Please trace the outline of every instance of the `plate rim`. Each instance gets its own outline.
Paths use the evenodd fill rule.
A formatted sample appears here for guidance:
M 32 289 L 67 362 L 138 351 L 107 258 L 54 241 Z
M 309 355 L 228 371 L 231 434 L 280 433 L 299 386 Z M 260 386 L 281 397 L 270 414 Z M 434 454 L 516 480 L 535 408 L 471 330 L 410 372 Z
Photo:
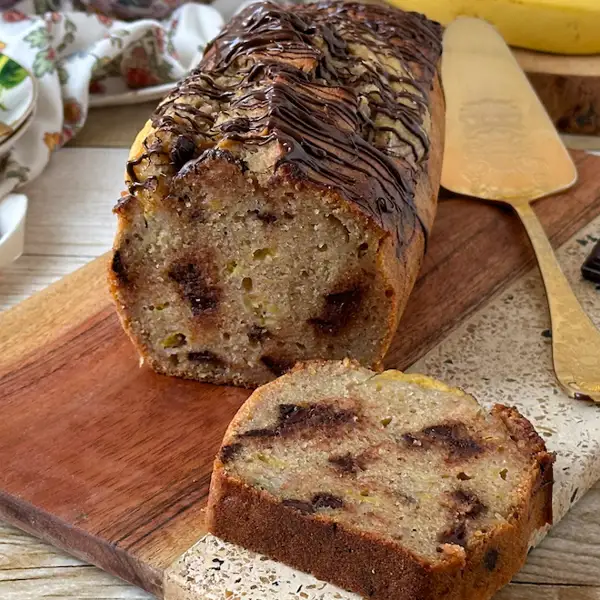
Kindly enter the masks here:
M 95 108 L 134 104 L 146 101 L 153 101 L 160 100 L 178 84 L 178 81 L 174 81 L 157 85 L 119 93 L 106 95 L 102 94 L 89 94 L 89 108 Z
M 8 137 L 4 139 L 0 139 L 0 158 L 9 151 L 18 140 L 23 136 L 35 119 L 35 104 L 34 106 L 34 110 L 30 111 L 27 117 L 15 131 Z
M 0 137 L 0 144 L 2 144 L 13 136 L 28 119 L 37 103 L 39 88 L 38 82 L 31 71 L 26 67 L 6 53 L 0 51 L 0 56 L 6 56 L 24 70 L 27 74 L 28 78 L 31 82 L 32 86 L 32 90 L 31 99 L 27 107 L 19 117 L 12 122 L 5 124 L 12 129 L 12 132 Z

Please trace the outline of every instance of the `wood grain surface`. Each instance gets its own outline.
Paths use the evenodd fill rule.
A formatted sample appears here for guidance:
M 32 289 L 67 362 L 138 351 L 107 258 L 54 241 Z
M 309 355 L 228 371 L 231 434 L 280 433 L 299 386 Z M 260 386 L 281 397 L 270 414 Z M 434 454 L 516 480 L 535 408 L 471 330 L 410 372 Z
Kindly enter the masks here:
M 76 147 L 85 148 L 90 147 L 129 148 L 136 135 L 142 128 L 149 116 L 155 109 L 158 104 L 157 100 L 138 104 L 127 105 L 118 107 L 103 107 L 93 109 L 93 118 L 87 120 L 84 126 L 77 136 L 68 143 L 69 147 Z
M 238 389 L 205 385 L 162 377 L 138 366 L 138 358 L 119 327 L 105 288 L 105 258 L 100 259 L 0 316 L 0 465 L 0 518 L 1 518 L 160 596 L 162 571 L 203 533 L 202 509 L 207 492 L 212 460 L 226 425 L 249 392 Z M 442 202 L 424 269 L 387 363 L 402 367 L 412 362 L 487 299 L 531 264 L 531 253 L 516 219 L 506 210 L 469 200 L 447 199 Z M 555 243 L 563 241 L 600 212 L 600 158 L 577 154 L 581 184 L 568 194 L 538 202 L 539 215 Z
M 229 420 L 246 397 L 248 391 L 167 378 L 138 367 L 138 359 L 127 338 L 122 333 L 105 288 L 105 258 L 101 258 L 0 316 L 0 401 L 4 417 L 0 423 L 0 517 L 156 594 L 160 592 L 163 570 L 204 532 L 202 510 L 207 493 L 213 458 Z
M 548 111 L 556 127 L 562 132 L 583 135 L 600 135 L 600 56 L 561 56 L 523 50 L 514 50 L 515 56 L 526 73 L 538 95 Z

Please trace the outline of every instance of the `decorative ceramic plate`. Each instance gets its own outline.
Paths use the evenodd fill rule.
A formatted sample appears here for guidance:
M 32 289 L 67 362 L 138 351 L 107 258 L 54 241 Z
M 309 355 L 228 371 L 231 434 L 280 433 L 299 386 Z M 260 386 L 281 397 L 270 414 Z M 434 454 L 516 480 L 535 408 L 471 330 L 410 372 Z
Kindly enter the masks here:
M 124 91 L 119 93 L 107 94 L 90 94 L 89 99 L 89 103 L 90 107 L 97 107 L 114 106 L 139 103 L 149 101 L 157 101 L 161 99 L 176 86 L 177 82 L 172 82 L 148 87 L 135 90 Z
M 0 53 L 0 142 L 12 135 L 23 123 L 31 113 L 35 105 L 37 97 L 37 82 L 25 68 L 9 57 Z

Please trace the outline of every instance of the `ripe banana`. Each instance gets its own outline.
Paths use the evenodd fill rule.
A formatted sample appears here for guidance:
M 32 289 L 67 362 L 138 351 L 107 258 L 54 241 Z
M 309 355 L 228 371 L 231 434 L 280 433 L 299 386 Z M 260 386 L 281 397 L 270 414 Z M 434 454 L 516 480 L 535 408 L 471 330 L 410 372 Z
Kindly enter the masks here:
M 600 0 L 387 0 L 392 4 L 403 9 L 421 12 L 445 25 L 458 16 L 464 15 L 482 18 L 493 24 L 499 31 L 510 45 L 546 52 L 561 54 L 600 54 Z

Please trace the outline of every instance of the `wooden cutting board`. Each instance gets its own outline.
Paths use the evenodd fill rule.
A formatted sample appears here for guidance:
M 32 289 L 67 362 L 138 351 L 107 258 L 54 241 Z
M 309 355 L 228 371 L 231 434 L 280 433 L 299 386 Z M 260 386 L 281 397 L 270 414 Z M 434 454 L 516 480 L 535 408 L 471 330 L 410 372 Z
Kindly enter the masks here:
M 514 54 L 528 77 L 559 131 L 572 134 L 596 136 L 600 135 L 600 55 L 580 56 L 571 56 L 555 55 L 518 49 L 513 49 Z
M 213 458 L 228 422 L 250 392 L 230 387 L 219 387 L 160 376 L 139 365 L 137 356 L 119 326 L 105 287 L 106 256 L 101 258 L 0 316 L 0 518 L 13 524 L 161 597 L 163 572 L 204 534 L 203 514 Z M 428 253 L 421 274 L 387 359 L 388 366 L 403 368 L 414 362 L 480 305 L 532 265 L 532 253 L 517 220 L 507 211 L 495 206 L 449 196 L 441 202 Z M 571 192 L 539 202 L 535 207 L 555 245 L 562 243 L 600 213 L 600 158 L 575 153 L 581 181 Z

